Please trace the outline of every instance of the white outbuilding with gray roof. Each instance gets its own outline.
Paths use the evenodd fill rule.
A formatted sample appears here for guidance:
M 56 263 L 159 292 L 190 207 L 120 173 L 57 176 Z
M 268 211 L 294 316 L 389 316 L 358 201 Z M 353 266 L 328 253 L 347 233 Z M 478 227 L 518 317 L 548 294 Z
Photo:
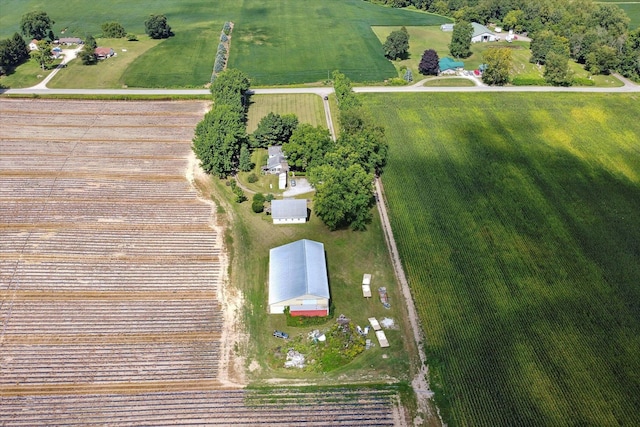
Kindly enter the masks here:
M 291 316 L 327 316 L 329 311 L 329 288 L 324 245 L 319 242 L 305 239 L 274 248 L 270 250 L 269 271 L 269 313 L 274 314 L 284 313 L 285 307 L 289 307 Z
M 271 203 L 271 212 L 274 225 L 275 224 L 298 224 L 305 223 L 307 219 L 307 204 L 306 199 L 285 199 L 283 200 L 273 200 Z

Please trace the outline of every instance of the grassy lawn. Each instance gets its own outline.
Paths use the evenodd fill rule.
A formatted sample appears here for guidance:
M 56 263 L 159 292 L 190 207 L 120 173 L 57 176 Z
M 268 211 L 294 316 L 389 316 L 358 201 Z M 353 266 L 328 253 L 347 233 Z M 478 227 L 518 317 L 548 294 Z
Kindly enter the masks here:
M 13 73 L 9 75 L 4 75 L 0 76 L 0 87 L 21 88 L 30 87 L 36 85 L 50 74 L 62 60 L 57 60 L 46 69 L 43 71 L 38 63 L 34 60 L 29 60 L 15 69 Z
M 48 87 L 53 88 L 74 88 L 78 87 L 89 88 L 119 88 L 126 86 L 126 82 L 122 80 L 124 71 L 141 55 L 159 44 L 160 40 L 153 40 L 145 36 L 139 36 L 140 41 L 128 41 L 124 39 L 97 39 L 98 46 L 113 48 L 117 55 L 90 66 L 83 65 L 79 58 L 74 59 L 49 82 Z
M 404 312 L 377 214 L 367 231 L 355 233 L 347 230 L 330 232 L 313 213 L 308 224 L 277 226 L 273 225 L 269 216 L 252 213 L 249 201 L 239 204 L 225 202 L 231 199 L 229 188 L 221 181 L 214 179 L 209 183 L 215 201 L 222 202 L 225 212 L 224 217 L 233 217 L 233 226 L 228 232 L 227 242 L 231 245 L 233 256 L 231 271 L 231 282 L 241 291 L 245 301 L 243 317 L 251 339 L 247 352 L 249 361 L 257 361 L 261 368 L 252 372 L 252 380 L 258 383 L 274 377 L 287 378 L 310 379 L 324 383 L 373 382 L 391 380 L 409 380 L 410 364 L 409 354 L 415 354 L 408 327 L 404 322 Z M 373 316 L 380 318 L 391 317 L 400 325 L 399 330 L 388 330 L 387 334 L 392 346 L 384 350 L 377 346 L 364 352 L 348 365 L 326 374 L 321 374 L 292 371 L 273 365 L 274 355 L 284 343 L 270 334 L 275 329 L 287 331 L 291 337 L 307 334 L 311 329 L 326 329 L 336 321 L 330 320 L 325 325 L 305 328 L 286 327 L 284 315 L 267 315 L 269 249 L 303 238 L 324 242 L 328 266 L 331 296 L 336 308 L 336 315 L 344 314 L 362 327 L 367 324 L 367 318 Z M 386 286 L 390 293 L 392 309 L 384 309 L 377 297 L 366 300 L 362 296 L 360 284 L 364 273 L 373 273 L 372 287 Z M 371 333 L 369 337 L 376 341 Z
M 112 78 L 131 87 L 201 87 L 210 80 L 220 30 L 225 21 L 232 21 L 236 23 L 230 51 L 230 66 L 247 72 L 255 85 L 291 84 L 322 81 L 327 78 L 327 72 L 339 69 L 355 81 L 380 81 L 394 75 L 393 67 L 383 57 L 380 43 L 371 30 L 371 25 L 438 25 L 448 19 L 415 11 L 387 8 L 358 0 L 311 2 L 292 0 L 268 3 L 256 0 L 238 2 L 233 0 L 178 2 L 167 0 L 156 0 L 151 6 L 149 2 L 117 0 L 92 4 L 90 8 L 81 0 L 51 0 L 44 6 L 37 0 L 3 0 L 3 13 L 0 17 L 0 37 L 7 37 L 17 30 L 21 16 L 28 11 L 43 7 L 55 22 L 54 33 L 59 36 L 64 28 L 66 36 L 100 35 L 100 24 L 109 21 L 119 21 L 128 32 L 144 34 L 144 21 L 150 13 L 164 13 L 176 35 L 147 51 L 123 71 L 124 75 Z
M 260 120 L 270 112 L 281 114 L 296 114 L 300 123 L 306 123 L 316 126 L 322 126 L 326 128 L 326 120 L 321 97 L 313 94 L 284 94 L 280 95 L 251 95 L 247 124 L 247 133 L 253 133 L 257 127 Z
M 371 112 L 385 128 L 390 145 L 390 158 L 383 177 L 394 232 L 426 335 L 433 387 L 442 392 L 436 398 L 450 425 L 640 425 L 640 295 L 640 121 L 640 103 L 636 95 L 562 94 L 459 94 L 431 94 L 426 103 L 424 94 L 372 94 L 361 97 Z
M 438 77 L 439 78 L 431 78 L 423 83 L 423 86 L 438 87 L 466 87 L 475 86 L 474 82 L 466 78 Z

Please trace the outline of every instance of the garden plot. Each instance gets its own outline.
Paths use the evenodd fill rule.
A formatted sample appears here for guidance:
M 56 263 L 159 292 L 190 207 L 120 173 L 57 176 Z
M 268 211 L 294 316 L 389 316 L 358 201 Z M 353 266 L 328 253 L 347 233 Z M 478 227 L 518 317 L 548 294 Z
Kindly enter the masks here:
M 316 390 L 290 392 L 286 394 L 275 391 L 216 390 L 177 392 L 140 393 L 124 395 L 112 394 L 90 394 L 79 396 L 53 396 L 13 397 L 3 399 L 4 414 L 0 413 L 0 422 L 9 418 L 8 414 L 20 412 L 20 418 L 11 419 L 11 426 L 30 426 L 44 421 L 49 426 L 64 425 L 81 420 L 82 425 L 174 425 L 179 418 L 181 425 L 228 425 L 231 419 L 234 425 L 260 425 L 264 426 L 281 425 L 325 425 L 358 426 L 366 425 L 385 426 L 397 425 L 392 406 L 393 393 L 388 390 L 372 390 L 364 388 L 353 388 L 345 389 L 336 388 L 323 392 Z

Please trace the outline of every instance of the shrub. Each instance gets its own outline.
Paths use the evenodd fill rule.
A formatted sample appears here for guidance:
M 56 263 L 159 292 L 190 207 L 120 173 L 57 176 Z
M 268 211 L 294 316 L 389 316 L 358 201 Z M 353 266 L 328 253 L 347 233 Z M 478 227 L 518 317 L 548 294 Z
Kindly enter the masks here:
M 260 201 L 254 200 L 252 203 L 252 209 L 254 213 L 262 213 L 264 210 L 264 201 Z
M 594 86 L 596 82 L 591 79 L 583 77 L 574 77 L 573 82 L 575 85 L 580 86 Z
M 103 37 L 110 38 L 121 38 L 126 36 L 126 32 L 124 27 L 120 23 L 116 22 L 109 22 L 102 24 L 101 28 L 103 33 Z
M 138 41 L 138 38 L 136 34 L 132 33 L 128 33 L 126 36 L 128 41 Z
M 397 77 L 395 78 L 390 79 L 387 81 L 387 85 L 392 86 L 403 86 L 407 84 L 407 80 L 406 82 L 405 79 Z
M 258 177 L 255 173 L 251 173 L 248 177 L 247 179 L 249 183 L 254 183 L 258 181 Z
M 228 35 L 227 35 L 224 33 L 222 33 L 220 37 L 220 41 L 224 43 L 226 43 L 229 39 Z
M 543 86 L 547 85 L 545 79 L 541 77 L 521 76 L 516 76 L 512 78 L 511 83 L 516 86 Z
M 258 193 L 254 194 L 252 201 L 253 200 L 254 202 L 258 201 L 262 203 L 265 201 L 265 196 L 261 193 Z
M 275 199 L 275 196 L 272 194 L 270 193 L 265 196 L 265 200 L 268 202 L 270 202 Z
M 225 22 L 225 24 L 223 26 L 223 30 L 224 34 L 229 35 L 231 31 L 231 26 L 230 22 Z

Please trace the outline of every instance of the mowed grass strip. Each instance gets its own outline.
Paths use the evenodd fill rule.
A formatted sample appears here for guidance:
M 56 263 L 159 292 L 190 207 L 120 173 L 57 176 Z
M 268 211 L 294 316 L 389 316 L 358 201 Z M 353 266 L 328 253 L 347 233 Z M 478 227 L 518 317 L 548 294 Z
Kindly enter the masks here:
M 298 118 L 300 123 L 306 123 L 315 126 L 321 126 L 326 128 L 327 124 L 322 99 L 320 96 L 312 94 L 282 94 L 280 95 L 251 95 L 249 102 L 249 107 L 247 121 L 247 132 L 251 133 L 255 131 L 261 119 L 271 112 L 282 115 L 287 114 L 295 114 Z
M 432 387 L 441 393 L 436 397 L 450 425 L 640 425 L 640 251 L 640 122 L 640 104 L 634 95 L 538 94 L 526 97 L 514 94 L 409 94 L 377 95 L 362 97 L 377 122 L 385 124 L 391 153 L 383 178 L 393 229 L 427 338 Z

